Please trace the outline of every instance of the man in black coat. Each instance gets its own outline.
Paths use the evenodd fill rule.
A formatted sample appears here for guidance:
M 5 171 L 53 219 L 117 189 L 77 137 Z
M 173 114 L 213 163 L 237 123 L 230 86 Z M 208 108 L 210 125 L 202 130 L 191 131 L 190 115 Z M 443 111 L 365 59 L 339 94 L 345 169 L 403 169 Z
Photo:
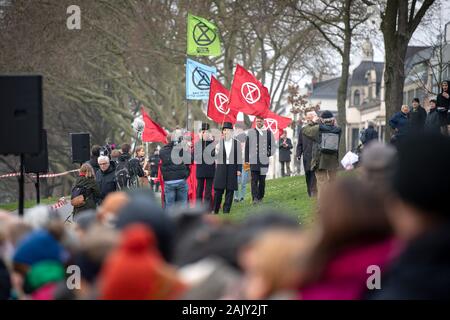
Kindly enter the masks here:
M 88 161 L 94 170 L 95 175 L 100 169 L 99 165 L 98 164 L 98 160 L 97 160 L 100 155 L 100 153 L 101 147 L 98 145 L 93 145 L 91 149 L 91 157 L 89 161 Z
M 212 194 L 213 183 L 215 172 L 215 146 L 214 139 L 208 131 L 210 127 L 208 123 L 202 123 L 199 140 L 194 147 L 194 160 L 196 164 L 196 174 L 197 182 L 196 197 L 200 203 L 207 203 L 211 212 L 213 209 Z
M 309 197 L 313 197 L 317 193 L 317 189 L 315 173 L 311 168 L 312 156 L 312 150 L 314 142 L 313 140 L 303 134 L 303 127 L 299 132 L 297 148 L 296 152 L 296 156 L 299 161 L 303 155 L 303 164 L 305 172 L 305 176 L 307 188 L 307 190 Z M 314 125 L 312 120 L 316 112 L 312 111 L 306 114 L 306 126 L 310 126 Z
M 425 132 L 430 133 L 440 134 L 442 132 L 441 129 L 441 124 L 440 115 L 437 109 L 437 107 L 436 100 L 433 99 L 429 101 L 429 104 L 430 108 L 425 123 L 425 127 L 424 125 Z
M 287 175 L 290 176 L 291 174 L 290 166 L 291 156 L 291 150 L 293 147 L 291 139 L 287 138 L 287 134 L 285 130 L 284 129 L 283 133 L 280 138 L 279 145 L 279 161 L 281 165 L 281 173 L 282 177 L 286 176 L 286 172 L 287 170 Z M 286 170 L 285 169 L 286 166 Z
M 425 110 L 420 104 L 420 102 L 418 98 L 414 98 L 412 101 L 412 108 L 410 112 L 409 117 L 411 133 L 423 132 L 424 127 L 427 115 L 426 111 Z
M 377 141 L 379 136 L 378 132 L 375 130 L 373 122 L 369 122 L 368 127 L 368 128 L 364 130 L 361 137 L 361 141 L 363 145 L 367 145 L 369 142 L 373 141 Z
M 116 164 L 114 161 L 110 161 L 107 156 L 101 156 L 98 158 L 98 162 L 100 169 L 96 174 L 96 181 L 98 185 L 100 192 L 99 203 L 101 203 L 108 194 L 116 191 L 116 186 L 117 188 L 115 174 Z
M 242 163 L 242 159 L 240 143 L 236 140 L 232 138 L 233 126 L 230 122 L 224 122 L 222 130 L 222 138 L 217 146 L 217 156 L 214 183 L 214 214 L 218 213 L 221 205 L 224 192 L 225 192 L 225 201 L 223 205 L 223 213 L 228 213 L 230 212 L 233 200 L 234 191 L 238 189 L 238 181 L 237 177 L 241 174 Z
M 138 159 L 132 158 L 130 153 L 131 149 L 131 145 L 124 143 L 121 147 L 121 154 L 118 158 L 117 166 L 121 167 L 122 166 L 126 166 L 128 170 L 130 177 L 130 181 L 129 186 L 136 188 L 139 186 L 139 181 L 138 177 L 144 177 L 145 173 Z
M 150 177 L 153 179 L 150 179 L 150 183 L 151 189 L 155 192 L 159 192 L 159 188 L 160 184 L 159 182 L 155 182 L 155 178 L 157 178 L 158 174 L 158 170 L 160 159 L 159 155 L 159 151 L 157 148 L 149 159 L 150 169 Z
M 450 171 L 446 169 L 450 155 L 450 138 L 437 134 L 425 134 L 405 138 L 398 146 L 398 154 L 392 179 L 392 185 L 395 197 L 390 200 L 388 208 L 389 218 L 397 237 L 401 240 L 403 249 L 382 276 L 381 281 L 381 290 L 372 290 L 367 294 L 374 299 L 399 299 L 403 300 L 418 299 L 448 299 L 450 295 L 450 212 L 448 208 L 448 200 L 450 196 Z
M 265 181 L 269 165 L 269 159 L 273 154 L 272 146 L 274 143 L 274 137 L 271 131 L 264 128 L 264 117 L 256 116 L 256 128 L 249 130 L 247 135 L 245 149 L 245 162 L 250 163 L 251 179 L 251 188 L 253 204 L 261 202 L 264 197 L 265 191 Z

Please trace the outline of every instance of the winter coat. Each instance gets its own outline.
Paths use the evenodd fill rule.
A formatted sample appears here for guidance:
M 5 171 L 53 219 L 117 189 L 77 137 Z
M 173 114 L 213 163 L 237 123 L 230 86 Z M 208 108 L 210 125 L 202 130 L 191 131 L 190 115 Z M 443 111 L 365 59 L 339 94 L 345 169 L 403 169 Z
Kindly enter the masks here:
M 307 171 L 311 171 L 312 153 L 313 148 L 314 140 L 304 135 L 303 130 L 306 126 L 312 126 L 308 123 L 305 127 L 301 128 L 299 134 L 297 148 L 296 153 L 296 157 L 299 158 L 303 155 L 303 162 L 304 170 Z
M 100 170 L 100 167 L 98 163 L 97 158 L 94 157 L 92 158 L 87 162 L 91 165 L 94 170 L 95 174 Z
M 245 162 L 250 162 L 250 171 L 266 171 L 269 165 L 269 159 L 273 154 L 276 150 L 272 150 L 272 142 L 274 142 L 274 136 L 270 130 L 263 130 L 263 135 L 260 134 L 256 128 L 249 130 L 247 136 L 245 146 Z
M 409 243 L 392 264 L 381 280 L 381 289 L 368 293 L 368 298 L 384 300 L 387 299 L 399 299 L 403 300 L 418 299 L 422 300 L 431 299 L 448 299 L 450 296 L 450 254 L 450 223 L 447 222 L 438 227 L 438 229 L 430 231 Z
M 441 92 L 437 97 L 436 101 L 436 105 L 438 109 L 440 117 L 441 122 L 441 126 L 445 126 L 449 123 L 448 118 L 448 112 L 450 108 L 450 98 L 448 99 L 443 96 Z
M 362 136 L 364 136 L 361 138 L 363 138 L 361 142 L 364 144 L 368 144 L 369 142 L 373 140 L 377 141 L 378 139 L 378 133 L 374 128 L 373 126 L 369 126 L 364 132 Z
M 86 188 L 85 201 L 85 205 L 77 208 L 73 208 L 73 214 L 84 211 L 90 209 L 96 209 L 96 204 L 100 196 L 100 191 L 97 184 L 96 180 L 93 178 L 88 178 L 83 176 L 79 176 L 76 180 L 73 188 L 78 187 L 82 187 Z
M 397 247 L 397 243 L 392 239 L 387 239 L 382 241 L 351 247 L 340 251 L 327 263 L 319 279 L 306 287 L 300 289 L 299 295 L 299 299 L 306 300 L 358 300 L 363 299 L 367 290 L 367 280 L 370 275 L 368 272 L 368 267 L 374 265 L 380 267 L 382 275 L 388 266 Z M 383 282 L 381 281 L 383 287 Z
M 234 162 L 226 165 L 226 157 L 228 156 L 226 153 L 225 145 L 223 140 L 220 141 L 219 151 L 217 155 L 217 162 L 215 171 L 214 182 L 214 189 L 238 190 L 238 185 L 237 172 L 240 171 L 242 172 L 242 154 L 241 147 L 239 142 L 233 139 L 233 144 L 232 144 L 230 161 Z
M 280 138 L 279 145 L 279 161 L 282 162 L 290 162 L 291 160 L 291 156 L 292 152 L 291 150 L 293 147 L 291 139 L 287 138 L 284 140 Z M 283 146 L 283 142 L 285 142 L 287 146 Z
M 432 108 L 434 109 L 430 109 L 429 113 L 427 115 L 424 128 L 426 132 L 440 134 L 441 132 L 441 122 L 439 113 L 436 108 Z
M 158 167 L 160 160 L 160 156 L 155 154 L 151 156 L 149 160 L 150 166 L 150 173 L 151 177 L 156 177 L 158 173 Z
M 174 147 L 178 147 L 172 141 L 166 145 L 162 147 L 160 151 L 161 167 L 162 176 L 164 181 L 169 181 L 185 179 L 189 176 L 189 170 L 187 166 L 184 162 L 178 163 L 180 164 L 175 164 L 172 160 L 171 154 Z M 183 160 L 184 151 L 181 147 L 177 153 Z
M 194 160 L 196 164 L 196 178 L 213 178 L 215 173 L 215 165 L 214 161 L 215 155 L 215 145 L 214 141 L 206 141 L 201 139 L 194 145 Z M 206 153 L 211 156 L 205 158 L 204 153 L 206 148 Z
M 400 112 L 395 113 L 389 121 L 389 125 L 390 125 L 392 129 L 396 129 L 398 130 L 397 135 L 403 135 L 407 133 L 408 127 L 408 123 L 409 119 L 408 115 L 400 111 Z
M 116 164 L 114 161 L 110 161 L 110 165 L 106 171 L 99 170 L 96 175 L 96 179 L 100 192 L 100 196 L 99 198 L 100 202 L 103 201 L 106 196 L 110 193 L 116 191 L 116 186 L 117 188 L 115 174 Z
M 339 154 L 338 152 L 330 154 L 321 152 L 319 147 L 321 142 L 321 133 L 335 133 L 341 136 L 341 131 L 340 127 L 321 124 L 318 124 L 304 127 L 303 130 L 304 135 L 308 137 L 314 141 L 312 153 L 311 170 L 337 170 L 339 167 Z
M 143 177 L 145 174 L 138 158 L 131 158 L 131 154 L 125 153 L 119 156 L 117 164 L 122 163 L 120 162 L 128 161 L 129 167 L 129 172 L 132 177 Z
M 417 109 L 412 108 L 409 115 L 409 119 L 410 123 L 409 123 L 411 131 L 414 132 L 419 132 L 423 131 L 427 115 L 427 114 L 424 108 L 419 105 Z

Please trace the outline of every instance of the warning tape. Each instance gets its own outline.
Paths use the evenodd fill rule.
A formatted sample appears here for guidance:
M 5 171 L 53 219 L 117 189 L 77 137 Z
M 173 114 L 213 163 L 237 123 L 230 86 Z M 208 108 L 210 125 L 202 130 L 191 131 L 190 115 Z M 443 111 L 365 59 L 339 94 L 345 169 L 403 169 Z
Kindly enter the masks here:
M 53 209 L 57 209 L 62 207 L 66 205 L 67 204 L 67 200 L 63 197 L 61 198 L 60 198 L 58 202 L 50 206 Z
M 54 173 L 39 175 L 39 178 L 51 178 L 66 175 L 70 173 L 78 172 L 79 170 L 80 169 L 77 169 L 73 170 L 67 171 L 60 173 Z M 8 173 L 10 174 L 6 174 L 0 175 L 0 179 L 4 178 L 20 176 L 20 173 Z M 33 178 L 37 177 L 36 176 L 36 174 L 27 174 Z

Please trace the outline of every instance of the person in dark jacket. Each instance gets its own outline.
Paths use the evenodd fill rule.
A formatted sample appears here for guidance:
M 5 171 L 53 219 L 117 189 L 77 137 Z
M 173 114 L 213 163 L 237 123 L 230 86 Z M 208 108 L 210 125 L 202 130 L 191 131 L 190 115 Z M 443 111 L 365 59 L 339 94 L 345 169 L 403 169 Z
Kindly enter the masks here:
M 311 168 L 312 156 L 312 152 L 314 140 L 306 136 L 303 132 L 303 128 L 309 126 L 314 126 L 313 119 L 317 115 L 315 111 L 308 111 L 305 117 L 306 125 L 300 129 L 299 134 L 297 148 L 296 152 L 296 156 L 299 161 L 302 156 L 303 158 L 303 167 L 304 167 L 307 190 L 309 197 L 315 196 L 317 192 L 317 185 L 316 178 L 314 172 Z
M 389 217 L 396 234 L 403 242 L 402 250 L 396 259 L 381 277 L 381 289 L 368 292 L 368 298 L 375 299 L 399 299 L 403 300 L 416 299 L 447 299 L 450 295 L 450 254 L 450 217 L 447 200 L 450 196 L 450 171 L 446 169 L 450 155 L 450 139 L 441 135 L 424 134 L 406 138 L 398 146 L 398 155 L 392 180 L 393 193 L 394 197 L 387 207 L 389 211 Z
M 225 193 L 225 200 L 223 206 L 223 213 L 226 214 L 230 212 L 233 200 L 234 191 L 238 189 L 238 181 L 237 177 L 241 174 L 242 163 L 242 159 L 240 142 L 232 138 L 233 128 L 232 123 L 224 122 L 222 130 L 222 138 L 217 146 L 217 161 L 214 180 L 214 213 L 218 215 L 222 201 L 223 194 Z
M 143 169 L 139 161 L 140 160 L 136 158 L 132 158 L 130 153 L 131 149 L 130 145 L 125 143 L 121 147 L 121 154 L 118 159 L 117 166 L 121 166 L 121 163 L 127 162 L 128 164 L 128 169 L 130 176 L 130 185 L 134 187 L 135 188 L 139 186 L 139 178 L 137 177 L 144 177 L 145 174 Z
M 11 277 L 8 268 L 0 256 L 0 300 L 6 300 L 10 299 L 11 295 L 12 286 L 11 281 Z
M 271 149 L 274 142 L 274 137 L 271 131 L 264 128 L 264 117 L 256 116 L 256 128 L 248 130 L 245 148 L 245 162 L 250 163 L 251 179 L 251 188 L 253 205 L 262 202 L 265 194 L 265 181 L 269 165 L 269 159 L 275 151 L 275 148 Z
M 361 141 L 363 145 L 366 145 L 372 141 L 377 141 L 378 139 L 378 132 L 374 127 L 374 123 L 369 121 L 367 129 L 364 130 Z
M 391 143 L 395 144 L 398 140 L 402 138 L 406 135 L 408 127 L 409 115 L 409 108 L 407 105 L 403 105 L 400 111 L 394 114 L 389 121 L 390 128 L 391 127 L 394 131 L 394 133 L 391 138 Z
M 448 128 L 447 126 L 449 122 L 448 119 L 448 113 L 450 109 L 450 102 L 449 85 L 450 81 L 446 80 L 441 82 L 441 92 L 437 97 L 437 109 L 439 113 L 440 116 L 441 126 L 442 133 L 447 136 L 448 134 Z
M 282 177 L 286 176 L 286 170 L 287 172 L 287 176 L 291 176 L 290 164 L 292 151 L 291 150 L 293 147 L 291 139 L 287 138 L 287 133 L 284 129 L 283 133 L 280 138 L 279 145 L 279 161 L 281 165 L 281 173 Z
M 110 192 L 115 192 L 117 187 L 116 182 L 115 174 L 116 164 L 114 161 L 110 161 L 107 156 L 99 156 L 98 161 L 100 168 L 96 175 L 96 179 L 100 192 L 99 205 Z
M 424 108 L 420 105 L 420 101 L 417 97 L 412 100 L 412 107 L 410 111 L 409 116 L 410 126 L 411 132 L 423 132 L 427 114 Z
M 439 113 L 437 109 L 436 102 L 436 100 L 432 99 L 429 103 L 430 109 L 427 115 L 427 116 L 424 127 L 425 132 L 430 133 L 440 134 L 441 132 L 441 122 Z
M 85 204 L 81 206 L 73 208 L 73 215 L 86 210 L 91 209 L 96 209 L 96 204 L 100 196 L 100 191 L 96 182 L 95 177 L 94 171 L 90 164 L 86 163 L 81 166 L 79 176 L 76 180 L 74 184 L 73 188 L 81 188 L 85 191 L 83 193 L 85 201 Z
M 212 193 L 213 183 L 215 172 L 215 165 L 214 161 L 215 157 L 215 146 L 213 137 L 209 133 L 208 131 L 210 127 L 208 123 L 202 123 L 202 125 L 199 140 L 194 147 L 194 160 L 196 164 L 196 174 L 197 182 L 196 197 L 200 203 L 207 204 L 210 210 L 208 211 L 213 211 Z
M 168 208 L 177 203 L 181 205 L 187 204 L 188 190 L 188 186 L 186 180 L 189 175 L 188 165 L 191 159 L 191 152 L 187 153 L 182 142 L 182 136 L 179 136 L 176 131 L 169 136 L 169 143 L 162 147 L 160 151 L 161 167 L 161 171 L 164 182 L 164 200 L 165 208 Z
M 91 158 L 88 163 L 89 163 L 94 170 L 95 174 L 100 170 L 97 160 L 100 155 L 100 153 L 101 147 L 98 145 L 94 145 L 91 149 Z
M 155 192 L 159 192 L 160 181 L 155 181 L 155 177 L 156 179 L 158 175 L 158 170 L 160 159 L 159 155 L 159 151 L 157 148 L 154 152 L 154 154 L 150 157 L 149 161 L 150 167 L 150 183 L 151 189 Z

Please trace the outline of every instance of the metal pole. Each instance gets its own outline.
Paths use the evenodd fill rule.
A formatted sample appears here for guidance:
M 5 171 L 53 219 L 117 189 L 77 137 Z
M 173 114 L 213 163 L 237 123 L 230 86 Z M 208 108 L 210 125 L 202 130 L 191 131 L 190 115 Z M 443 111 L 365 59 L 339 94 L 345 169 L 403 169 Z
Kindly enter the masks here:
M 21 154 L 20 157 L 20 169 L 19 188 L 19 216 L 23 216 L 24 212 L 24 154 Z
M 36 200 L 37 204 L 40 204 L 40 182 L 39 173 L 36 173 L 36 180 L 37 178 L 36 182 L 35 187 L 36 185 Z
M 189 131 L 189 109 L 188 100 L 186 100 L 186 131 Z

